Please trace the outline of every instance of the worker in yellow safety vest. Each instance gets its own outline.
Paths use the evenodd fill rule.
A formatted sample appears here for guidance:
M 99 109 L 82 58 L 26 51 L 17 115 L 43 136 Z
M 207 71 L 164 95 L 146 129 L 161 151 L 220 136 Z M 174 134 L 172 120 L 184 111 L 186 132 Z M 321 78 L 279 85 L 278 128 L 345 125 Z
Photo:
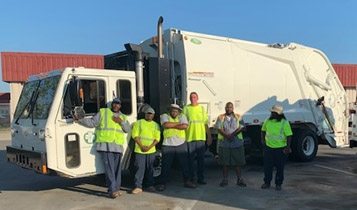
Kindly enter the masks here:
M 212 142 L 210 130 L 208 126 L 208 121 L 207 112 L 203 106 L 197 103 L 199 98 L 197 92 L 190 92 L 190 98 L 191 104 L 186 105 L 183 110 L 183 114 L 187 117 L 189 123 L 188 127 L 186 131 L 186 140 L 188 145 L 189 159 L 190 175 L 190 179 L 193 183 L 194 179 L 193 164 L 196 157 L 197 163 L 197 183 L 202 185 L 206 184 L 204 177 L 204 155 L 206 147 L 206 142 L 209 147 Z M 205 139 L 207 134 L 207 140 Z
M 270 188 L 270 183 L 272 179 L 273 167 L 276 166 L 275 185 L 276 185 L 275 189 L 279 191 L 283 188 L 281 186 L 284 179 L 284 168 L 287 157 L 290 152 L 291 154 L 291 137 L 293 134 L 289 123 L 283 113 L 283 107 L 279 105 L 275 105 L 270 110 L 271 114 L 269 118 L 265 120 L 262 126 L 261 139 L 264 150 L 263 156 L 264 160 L 264 183 L 261 187 L 262 189 L 266 189 Z
M 101 155 L 105 170 L 106 183 L 108 188 L 108 193 L 111 198 L 115 198 L 123 194 L 119 191 L 121 186 L 121 169 L 120 165 L 123 153 L 123 145 L 125 141 L 125 137 L 124 133 L 128 133 L 130 130 L 130 125 L 127 119 L 127 116 L 123 114 L 120 110 L 121 106 L 121 100 L 118 98 L 114 98 L 111 104 L 111 108 L 101 108 L 100 111 L 91 118 L 85 118 L 78 120 L 79 119 L 74 115 L 75 122 L 78 121 L 78 123 L 87 127 L 91 128 L 96 127 L 96 133 L 95 131 L 96 141 L 96 149 Z
M 241 115 L 233 113 L 233 102 L 228 102 L 225 107 L 225 113 L 218 116 L 218 118 L 215 127 L 218 131 L 219 149 L 219 163 L 223 166 L 222 170 L 223 174 L 223 179 L 219 185 L 223 187 L 228 184 L 228 166 L 234 166 L 237 178 L 236 185 L 243 187 L 247 187 L 241 175 L 241 166 L 246 164 L 244 149 L 244 145 L 242 132 L 244 128 L 244 122 Z
M 163 135 L 164 137 L 161 149 L 162 155 L 162 168 L 160 177 L 159 181 L 158 190 L 161 191 L 165 190 L 169 171 L 175 158 L 177 159 L 182 169 L 184 183 L 184 187 L 193 188 L 197 187 L 190 179 L 189 167 L 188 162 L 188 154 L 187 143 L 185 137 L 186 136 L 185 132 L 188 126 L 188 122 L 186 116 L 180 113 L 181 109 L 179 105 L 171 104 L 169 108 L 169 113 L 162 114 L 160 117 L 161 124 L 163 128 Z
M 160 128 L 158 124 L 153 120 L 155 112 L 153 108 L 149 107 L 144 111 L 145 115 L 145 119 L 138 120 L 134 125 L 132 131 L 132 137 L 135 142 L 135 160 L 134 164 L 136 169 L 135 178 L 134 176 L 135 187 L 132 191 L 133 194 L 137 194 L 142 192 L 143 186 L 143 180 L 146 176 L 145 184 L 148 192 L 155 192 L 154 183 L 154 179 L 153 175 L 154 169 L 154 164 L 156 148 L 155 146 L 160 140 Z

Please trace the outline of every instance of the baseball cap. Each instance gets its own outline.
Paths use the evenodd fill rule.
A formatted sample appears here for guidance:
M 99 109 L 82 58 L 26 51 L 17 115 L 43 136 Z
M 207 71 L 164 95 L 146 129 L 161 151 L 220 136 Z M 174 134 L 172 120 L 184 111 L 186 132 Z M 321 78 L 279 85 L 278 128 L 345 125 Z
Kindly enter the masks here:
M 118 98 L 114 98 L 116 99 L 112 99 L 114 100 L 111 102 L 116 103 L 117 103 L 121 104 L 121 100 Z
M 146 109 L 144 113 L 146 114 L 151 113 L 151 114 L 155 114 L 155 112 L 153 108 L 150 107 Z

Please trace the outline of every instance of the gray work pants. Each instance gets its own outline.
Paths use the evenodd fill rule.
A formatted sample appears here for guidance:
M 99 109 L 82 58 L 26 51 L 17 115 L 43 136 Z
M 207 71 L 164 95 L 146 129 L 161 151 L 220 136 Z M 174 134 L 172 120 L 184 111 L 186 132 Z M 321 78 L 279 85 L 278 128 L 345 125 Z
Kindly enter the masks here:
M 134 164 L 136 169 L 135 178 L 134 176 L 135 187 L 138 188 L 142 189 L 143 185 L 144 178 L 145 176 L 145 187 L 149 187 L 154 185 L 153 168 L 155 157 L 155 153 L 151 154 L 145 154 L 135 153 L 135 162 Z

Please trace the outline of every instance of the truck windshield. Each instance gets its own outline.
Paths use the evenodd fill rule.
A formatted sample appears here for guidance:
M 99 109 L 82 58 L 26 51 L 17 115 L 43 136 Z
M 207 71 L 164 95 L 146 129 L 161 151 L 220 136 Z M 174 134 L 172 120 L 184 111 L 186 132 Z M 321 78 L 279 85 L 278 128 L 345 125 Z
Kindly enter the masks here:
M 48 115 L 58 83 L 59 79 L 60 79 L 60 75 L 56 76 L 45 78 L 41 80 L 32 81 L 25 83 L 14 115 L 14 119 L 26 119 L 32 114 L 34 119 L 47 119 Z

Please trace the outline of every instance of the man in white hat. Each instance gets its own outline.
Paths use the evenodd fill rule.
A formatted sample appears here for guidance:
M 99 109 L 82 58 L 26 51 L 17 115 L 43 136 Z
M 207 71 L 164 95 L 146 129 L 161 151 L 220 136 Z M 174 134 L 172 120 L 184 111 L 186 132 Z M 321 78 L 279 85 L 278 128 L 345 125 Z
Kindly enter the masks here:
M 161 150 L 162 154 L 162 169 L 158 187 L 158 190 L 161 191 L 165 190 L 168 177 L 169 168 L 170 169 L 175 158 L 177 159 L 181 167 L 183 172 L 184 186 L 190 188 L 196 188 L 195 184 L 190 180 L 190 173 L 188 163 L 188 153 L 187 144 L 185 138 L 185 132 L 188 126 L 188 122 L 185 115 L 180 114 L 181 108 L 175 104 L 171 104 L 169 108 L 169 113 L 160 115 L 161 124 L 164 129 L 163 134 L 164 138 Z
M 275 189 L 279 191 L 282 189 L 281 186 L 283 182 L 284 178 L 284 167 L 288 154 L 291 153 L 291 141 L 292 131 L 289 123 L 283 113 L 283 107 L 279 105 L 275 105 L 270 110 L 271 114 L 270 117 L 265 120 L 262 126 L 261 138 L 262 144 L 264 147 L 264 183 L 261 187 L 262 189 L 266 189 L 270 188 L 270 183 L 272 179 L 272 175 L 274 166 L 276 167 L 275 184 L 276 185 Z
M 153 108 L 149 107 L 144 111 L 145 115 L 145 119 L 138 120 L 134 125 L 132 131 L 132 137 L 135 142 L 135 163 L 136 171 L 134 179 L 135 187 L 132 191 L 133 194 L 141 193 L 143 188 L 143 184 L 145 184 L 147 188 L 146 190 L 150 192 L 155 192 L 154 183 L 154 179 L 153 174 L 154 170 L 154 164 L 156 149 L 155 145 L 160 141 L 160 128 L 158 124 L 153 120 L 155 112 Z M 145 176 L 146 178 L 145 182 L 143 183 Z

